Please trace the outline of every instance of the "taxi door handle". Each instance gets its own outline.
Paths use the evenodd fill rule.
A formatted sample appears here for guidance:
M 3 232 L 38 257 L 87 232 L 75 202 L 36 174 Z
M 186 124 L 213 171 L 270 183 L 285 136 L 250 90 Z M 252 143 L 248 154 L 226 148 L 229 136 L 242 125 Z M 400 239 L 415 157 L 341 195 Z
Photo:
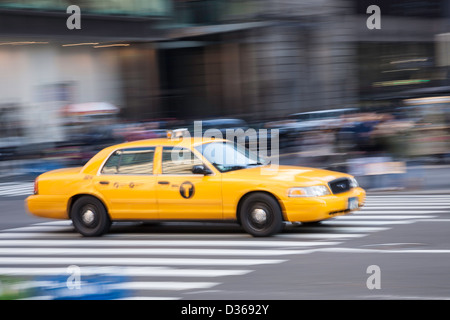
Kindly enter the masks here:
M 158 184 L 167 185 L 169 184 L 169 181 L 158 181 Z
M 99 181 L 99 184 L 104 185 L 108 185 L 109 183 L 109 181 Z

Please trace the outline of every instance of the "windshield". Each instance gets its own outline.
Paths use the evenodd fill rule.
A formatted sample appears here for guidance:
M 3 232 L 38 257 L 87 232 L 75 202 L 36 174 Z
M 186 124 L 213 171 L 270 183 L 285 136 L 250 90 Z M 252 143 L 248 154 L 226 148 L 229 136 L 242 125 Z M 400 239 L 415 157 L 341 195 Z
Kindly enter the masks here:
M 257 156 L 257 155 L 246 148 L 240 145 L 229 142 L 211 142 L 196 147 L 197 150 L 212 164 L 221 172 L 225 172 L 242 169 L 249 167 L 261 165 L 265 164 L 266 161 Z

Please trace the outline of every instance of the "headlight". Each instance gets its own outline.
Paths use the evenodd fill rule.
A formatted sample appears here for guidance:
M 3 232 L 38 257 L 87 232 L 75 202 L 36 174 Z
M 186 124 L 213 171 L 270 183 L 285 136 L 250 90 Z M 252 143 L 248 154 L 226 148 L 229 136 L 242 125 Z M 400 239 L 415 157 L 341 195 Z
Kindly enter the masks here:
M 298 187 L 290 188 L 288 191 L 288 197 L 313 197 L 326 195 L 330 194 L 330 193 L 329 189 L 325 186 L 312 186 L 310 187 Z
M 359 187 L 359 185 L 356 179 L 352 177 L 353 178 L 349 178 L 350 182 L 350 187 L 353 188 Z

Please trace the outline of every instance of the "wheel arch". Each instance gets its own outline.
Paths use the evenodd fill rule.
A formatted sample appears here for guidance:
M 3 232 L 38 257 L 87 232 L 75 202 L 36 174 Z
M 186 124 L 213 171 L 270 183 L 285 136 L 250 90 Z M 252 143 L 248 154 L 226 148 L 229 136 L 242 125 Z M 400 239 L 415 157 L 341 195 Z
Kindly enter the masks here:
M 73 206 L 74 203 L 79 199 L 85 196 L 88 196 L 96 199 L 101 202 L 105 209 L 108 216 L 110 216 L 109 213 L 108 207 L 103 199 L 94 194 L 86 193 L 79 193 L 81 194 L 76 194 L 69 198 L 67 205 L 67 215 L 70 220 L 71 218 L 71 210 Z
M 236 207 L 236 213 L 235 211 L 236 218 L 238 223 L 241 224 L 240 217 L 239 213 L 243 202 L 249 196 L 256 193 L 263 193 L 268 195 L 275 199 L 279 206 L 282 213 L 282 217 L 283 221 L 286 221 L 285 214 L 285 209 L 282 203 L 281 199 L 280 199 L 274 194 L 266 190 L 253 190 L 248 192 L 241 196 Z

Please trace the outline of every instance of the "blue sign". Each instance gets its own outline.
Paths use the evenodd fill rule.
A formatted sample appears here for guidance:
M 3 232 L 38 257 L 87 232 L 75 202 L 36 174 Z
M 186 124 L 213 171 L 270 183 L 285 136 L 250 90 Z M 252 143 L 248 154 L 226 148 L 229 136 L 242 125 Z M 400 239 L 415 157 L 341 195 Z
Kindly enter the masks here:
M 87 276 L 83 276 L 76 282 L 70 282 L 70 279 L 66 276 L 45 276 L 35 279 L 37 284 L 34 295 L 44 297 L 55 300 L 106 300 L 121 299 L 132 296 L 130 290 L 124 289 L 122 284 L 128 282 L 128 278 L 124 276 L 106 275 L 91 275 Z

